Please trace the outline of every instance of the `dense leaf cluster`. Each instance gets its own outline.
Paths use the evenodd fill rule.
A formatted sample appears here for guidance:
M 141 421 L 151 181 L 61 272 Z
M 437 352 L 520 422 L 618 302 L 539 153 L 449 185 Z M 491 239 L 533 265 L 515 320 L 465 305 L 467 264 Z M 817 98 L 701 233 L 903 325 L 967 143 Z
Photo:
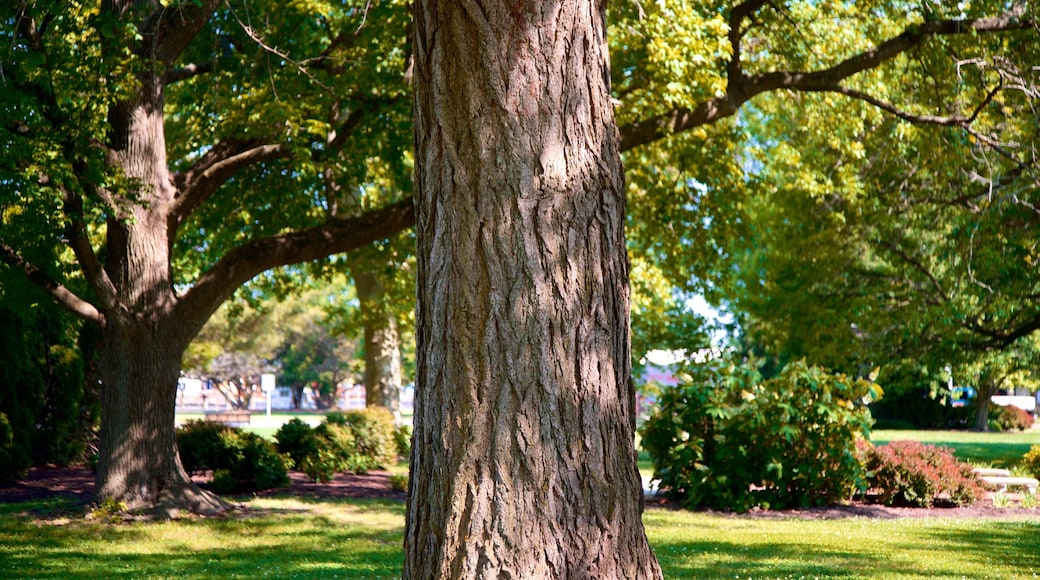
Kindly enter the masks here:
M 296 417 L 282 426 L 275 435 L 279 451 L 292 459 L 293 465 L 317 482 L 331 481 L 335 474 L 344 471 L 363 473 L 375 469 L 384 469 L 394 466 L 398 456 L 397 430 L 392 414 L 384 408 L 371 407 L 357 411 L 328 413 L 323 423 L 313 428 Z
M 847 501 L 862 485 L 864 473 L 857 451 L 857 442 L 868 436 L 872 418 L 864 405 L 881 394 L 878 386 L 866 380 L 837 375 L 800 362 L 789 365 L 779 376 L 764 382 L 753 368 L 712 361 L 690 368 L 683 385 L 662 391 L 658 408 L 642 427 L 642 444 L 654 461 L 655 474 L 664 489 L 690 507 L 709 507 L 742 511 L 758 506 L 775 508 L 818 505 Z
M 870 495 L 883 504 L 919 507 L 972 504 L 983 496 L 985 489 L 974 474 L 971 466 L 957 461 L 949 449 L 910 441 L 901 441 L 868 449 L 865 462 Z
M 278 453 L 274 445 L 259 435 L 220 423 L 200 420 L 191 420 L 177 430 L 177 443 L 182 464 L 189 473 L 212 471 L 212 487 L 219 493 L 263 490 L 285 485 L 289 482 L 285 458 Z

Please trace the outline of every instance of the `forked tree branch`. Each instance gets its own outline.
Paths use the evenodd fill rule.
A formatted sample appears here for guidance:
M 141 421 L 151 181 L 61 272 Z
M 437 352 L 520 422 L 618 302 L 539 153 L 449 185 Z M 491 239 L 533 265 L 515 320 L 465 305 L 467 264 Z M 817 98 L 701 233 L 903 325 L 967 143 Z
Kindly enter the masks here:
M 201 205 L 237 172 L 251 165 L 263 162 L 287 157 L 290 153 L 284 145 L 265 143 L 258 141 L 236 141 L 231 140 L 220 142 L 204 154 L 188 169 L 176 175 L 174 181 L 179 192 L 171 214 L 174 227 L 179 226 L 195 209 Z
M 16 251 L 6 244 L 0 242 L 0 260 L 24 272 L 29 281 L 52 297 L 58 305 L 73 314 L 86 321 L 99 325 L 104 325 L 105 319 L 103 315 L 94 305 L 78 296 L 56 280 L 26 260 Z
M 818 91 L 831 90 L 840 86 L 841 82 L 861 72 L 873 69 L 936 36 L 999 32 L 1036 28 L 1037 22 L 1026 17 L 1025 3 L 1020 3 L 998 17 L 957 20 L 933 20 L 909 27 L 901 34 L 827 68 L 816 71 L 783 71 L 744 75 L 739 42 L 742 37 L 742 22 L 765 3 L 760 0 L 750 0 L 735 7 L 731 13 L 731 42 L 738 41 L 728 67 L 729 74 L 727 94 L 703 101 L 692 108 L 679 108 L 621 127 L 621 150 L 626 151 L 662 138 L 731 116 L 745 103 L 757 95 L 777 90 Z
M 201 275 L 195 285 L 186 292 L 175 307 L 182 312 L 176 319 L 187 322 L 190 331 L 197 332 L 213 312 L 240 286 L 255 276 L 272 268 L 319 259 L 333 254 L 347 252 L 394 235 L 414 225 L 415 221 L 414 204 L 410 197 L 386 207 L 370 211 L 352 218 L 330 220 L 322 225 L 299 231 L 284 233 L 248 242 L 230 251 L 208 270 Z

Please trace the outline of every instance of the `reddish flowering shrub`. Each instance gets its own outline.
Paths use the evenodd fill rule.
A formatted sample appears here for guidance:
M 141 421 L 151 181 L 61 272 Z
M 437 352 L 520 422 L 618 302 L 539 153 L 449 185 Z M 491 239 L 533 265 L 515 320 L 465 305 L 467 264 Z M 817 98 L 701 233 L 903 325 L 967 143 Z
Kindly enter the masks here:
M 1034 421 L 1032 414 L 1018 407 L 1011 405 L 997 407 L 991 411 L 990 416 L 991 421 L 1002 432 L 1029 430 L 1032 426 Z
M 985 490 L 969 465 L 959 462 L 948 449 L 915 442 L 903 441 L 873 448 L 868 451 L 866 459 L 867 480 L 870 490 L 881 504 L 921 507 L 950 505 L 959 506 L 973 503 L 982 497 Z

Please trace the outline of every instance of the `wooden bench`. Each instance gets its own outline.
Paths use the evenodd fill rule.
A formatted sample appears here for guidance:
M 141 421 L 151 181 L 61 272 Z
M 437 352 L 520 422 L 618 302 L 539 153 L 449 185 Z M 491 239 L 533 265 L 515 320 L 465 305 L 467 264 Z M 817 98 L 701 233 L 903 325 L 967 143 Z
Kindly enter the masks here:
M 232 409 L 234 410 L 216 411 L 207 411 L 204 418 L 208 421 L 219 422 L 233 426 L 249 426 L 251 418 L 251 411 L 242 409 Z
M 1030 493 L 1036 494 L 1040 482 L 1036 479 L 1028 477 L 1013 477 L 1007 469 L 976 468 L 974 470 L 981 480 L 998 488 L 999 492 L 1006 492 L 1009 487 L 1023 487 L 1029 490 Z

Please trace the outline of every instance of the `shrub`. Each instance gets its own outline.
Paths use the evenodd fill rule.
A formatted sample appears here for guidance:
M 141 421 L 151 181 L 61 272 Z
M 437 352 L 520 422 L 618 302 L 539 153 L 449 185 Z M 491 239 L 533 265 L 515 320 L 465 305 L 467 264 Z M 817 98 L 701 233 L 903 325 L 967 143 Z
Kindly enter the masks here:
M 363 410 L 346 412 L 334 411 L 327 414 L 324 423 L 313 429 L 298 419 L 286 423 L 275 435 L 279 450 L 290 457 L 294 465 L 316 482 L 326 482 L 331 480 L 337 472 L 348 471 L 363 473 L 373 469 L 388 468 L 396 463 L 399 441 L 392 414 L 384 408 L 367 408 Z
M 329 449 L 322 448 L 304 458 L 300 466 L 300 470 L 310 477 L 313 482 L 320 483 L 326 483 L 332 481 L 336 473 L 347 470 L 347 465 L 344 459 Z
M 267 489 L 288 484 L 286 461 L 277 451 L 273 444 L 257 434 L 219 423 L 192 420 L 177 430 L 177 442 L 183 467 L 191 473 L 196 473 L 213 470 L 211 486 L 219 493 L 224 493 Z
M 909 441 L 900 441 L 870 449 L 867 454 L 866 463 L 868 483 L 872 494 L 883 504 L 919 507 L 950 505 L 966 505 L 978 501 L 984 494 L 984 487 L 974 474 L 971 466 L 957 461 L 948 449 Z
M 389 477 L 390 488 L 396 491 L 407 492 L 409 484 L 409 474 L 394 474 Z
M 990 426 L 992 430 L 1004 432 L 1029 430 L 1032 427 L 1034 420 L 1030 413 L 1018 407 L 1011 405 L 1004 406 L 994 405 L 990 411 Z
M 864 485 L 864 475 L 856 444 L 868 435 L 871 419 L 865 404 L 881 390 L 869 381 L 833 374 L 800 362 L 789 365 L 778 377 L 762 383 L 755 371 L 715 361 L 690 369 L 697 377 L 687 375 L 684 385 L 662 390 L 658 409 L 649 417 L 641 431 L 644 447 L 654 461 L 655 477 L 661 480 L 661 488 L 682 499 L 689 508 L 701 506 L 742 511 L 755 507 L 813 506 L 846 501 Z
M 207 421 L 197 419 L 188 421 L 177 429 L 176 438 L 181 462 L 184 468 L 189 474 L 215 470 L 227 463 L 224 436 L 232 428 L 222 423 Z
M 306 457 L 317 452 L 318 448 L 318 441 L 312 427 L 298 418 L 294 418 L 281 426 L 274 435 L 278 451 L 290 458 L 293 466 L 299 468 Z
M 389 410 L 379 407 L 370 407 L 343 414 L 345 426 L 349 428 L 355 438 L 355 452 L 348 462 L 352 471 L 363 472 L 373 469 L 385 469 L 395 465 L 397 458 L 397 446 L 394 432 L 396 428 L 393 416 Z
M 396 450 L 398 457 L 409 458 L 411 453 L 412 427 L 409 425 L 400 425 L 394 429 L 394 437 Z
M 1040 445 L 1033 445 L 1023 457 L 1020 463 L 1021 467 L 1033 477 L 1036 478 L 1040 478 Z

